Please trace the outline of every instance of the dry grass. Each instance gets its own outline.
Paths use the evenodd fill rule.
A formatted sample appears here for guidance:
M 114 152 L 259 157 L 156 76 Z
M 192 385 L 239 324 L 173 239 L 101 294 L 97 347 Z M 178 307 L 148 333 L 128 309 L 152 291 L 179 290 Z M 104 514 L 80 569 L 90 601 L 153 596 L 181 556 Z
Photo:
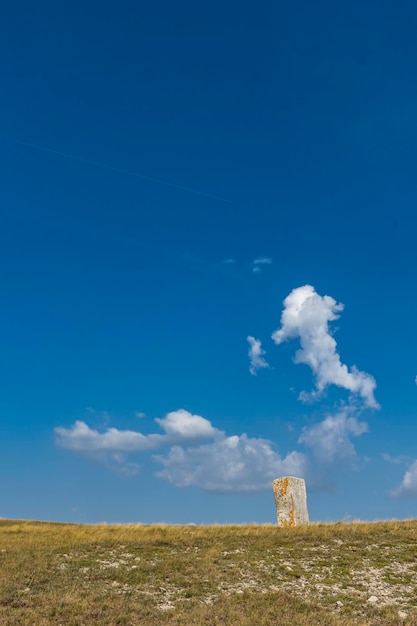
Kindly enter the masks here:
M 250 625 L 259 626 L 312 625 L 332 626 L 417 624 L 417 521 L 402 522 L 317 524 L 291 529 L 280 529 L 271 525 L 219 526 L 183 526 L 105 525 L 89 526 L 1 520 L 0 528 L 0 625 L 112 625 Z

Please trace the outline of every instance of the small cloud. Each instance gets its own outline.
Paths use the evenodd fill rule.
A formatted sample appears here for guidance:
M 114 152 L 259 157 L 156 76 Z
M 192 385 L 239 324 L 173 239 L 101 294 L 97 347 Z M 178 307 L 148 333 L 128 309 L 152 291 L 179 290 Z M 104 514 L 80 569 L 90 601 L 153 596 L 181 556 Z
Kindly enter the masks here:
M 414 381 L 417 386 L 417 375 L 415 378 L 415 381 Z
M 403 456 L 398 456 L 396 457 L 391 455 L 387 453 L 383 453 L 382 452 L 381 457 L 384 461 L 388 463 L 395 464 L 406 465 L 411 460 L 407 457 Z
M 237 263 L 237 261 L 236 260 L 232 258 L 229 258 L 222 261 L 221 260 L 221 264 L 232 265 Z
M 162 435 L 155 434 L 151 435 L 144 435 L 138 432 L 126 430 L 122 431 L 115 428 L 108 428 L 103 434 L 91 428 L 84 422 L 77 420 L 70 429 L 59 427 L 54 428 L 56 439 L 56 444 L 61 447 L 75 451 L 87 453 L 101 451 L 125 452 L 142 451 L 148 450 L 157 446 L 160 442 Z
M 400 485 L 389 493 L 394 497 L 409 496 L 417 497 L 417 460 L 415 460 L 406 472 Z
M 140 419 L 147 417 L 145 416 L 147 415 L 143 412 L 141 412 L 137 411 L 136 413 L 135 411 L 135 416 Z
M 348 411 L 341 411 L 333 416 L 328 416 L 321 422 L 308 428 L 304 428 L 298 441 L 311 448 L 315 457 L 319 462 L 330 463 L 336 460 L 347 460 L 355 456 L 356 452 L 350 437 L 352 436 L 357 437 L 368 431 L 368 423 L 358 421 L 356 417 L 349 415 Z
M 258 340 L 251 336 L 247 336 L 247 340 L 250 345 L 248 355 L 250 359 L 250 366 L 249 370 L 252 375 L 256 375 L 258 370 L 263 368 L 267 368 L 270 366 L 262 356 L 267 353 L 262 348 L 260 339 Z
M 251 264 L 253 273 L 257 273 L 261 271 L 263 265 L 268 265 L 272 264 L 272 258 L 268 257 L 262 257 L 260 258 L 254 259 Z
M 213 427 L 210 421 L 198 415 L 194 415 L 183 409 L 180 409 L 169 413 L 162 419 L 156 418 L 155 420 L 171 439 L 192 440 L 213 438 L 222 432 Z
M 126 454 L 119 453 L 115 453 L 110 456 L 110 463 L 106 463 L 109 467 L 109 468 L 124 476 L 129 478 L 137 475 L 140 470 L 140 466 L 136 463 L 128 462 Z
M 164 435 L 155 433 L 145 435 L 137 431 L 127 430 L 119 430 L 115 428 L 107 428 L 103 433 L 89 427 L 85 422 L 78 420 L 68 429 L 61 427 L 55 427 L 56 444 L 61 447 L 79 452 L 90 453 L 107 451 L 112 453 L 114 461 L 119 461 L 117 455 L 121 453 L 142 452 L 167 444 L 172 444 L 184 441 L 199 440 L 215 437 L 221 432 L 212 426 L 210 421 L 198 415 L 194 415 L 183 409 L 168 413 L 163 419 L 156 418 L 155 421 L 165 433 Z

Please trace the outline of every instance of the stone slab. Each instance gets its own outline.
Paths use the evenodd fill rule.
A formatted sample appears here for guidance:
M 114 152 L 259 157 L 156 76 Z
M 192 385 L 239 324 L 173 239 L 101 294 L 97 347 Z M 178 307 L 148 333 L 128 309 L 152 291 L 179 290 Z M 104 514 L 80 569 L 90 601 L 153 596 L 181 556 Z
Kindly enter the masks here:
M 309 519 L 307 506 L 306 489 L 304 479 L 289 476 L 276 479 L 272 482 L 276 508 L 278 525 L 281 527 L 291 527 L 309 523 Z

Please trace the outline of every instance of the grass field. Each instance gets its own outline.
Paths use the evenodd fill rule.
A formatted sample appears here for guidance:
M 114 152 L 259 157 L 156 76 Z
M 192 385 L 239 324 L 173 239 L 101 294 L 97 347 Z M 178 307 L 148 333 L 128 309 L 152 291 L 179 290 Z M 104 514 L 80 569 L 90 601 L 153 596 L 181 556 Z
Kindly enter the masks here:
M 199 625 L 280 626 L 291 625 L 328 626 L 417 624 L 417 521 L 369 523 L 312 524 L 304 527 L 284 529 L 269 525 L 215 526 L 79 525 L 0 520 L 0 625 L 7 625 L 161 625 Z

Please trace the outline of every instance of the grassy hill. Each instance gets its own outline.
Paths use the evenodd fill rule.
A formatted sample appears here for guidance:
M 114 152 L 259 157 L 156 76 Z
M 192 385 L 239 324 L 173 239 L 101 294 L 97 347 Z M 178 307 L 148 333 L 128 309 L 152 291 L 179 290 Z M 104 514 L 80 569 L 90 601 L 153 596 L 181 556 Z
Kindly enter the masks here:
M 293 626 L 376 625 L 417 624 L 417 521 L 366 523 L 313 524 L 303 527 L 283 529 L 270 525 L 214 526 L 80 525 L 0 520 L 0 625 L 60 625 L 64 626 L 97 625 L 186 625 Z

